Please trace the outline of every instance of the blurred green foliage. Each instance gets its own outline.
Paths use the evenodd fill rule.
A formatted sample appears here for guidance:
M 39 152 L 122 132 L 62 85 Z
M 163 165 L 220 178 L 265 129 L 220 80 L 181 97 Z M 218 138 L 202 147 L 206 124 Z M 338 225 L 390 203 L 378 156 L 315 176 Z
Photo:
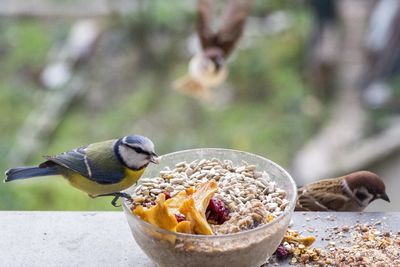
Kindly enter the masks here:
M 189 55 L 185 50 L 187 37 L 193 32 L 195 13 L 193 7 L 180 1 L 147 1 L 142 3 L 141 11 L 137 14 L 123 18 L 113 18 L 108 35 L 118 37 L 116 42 L 108 46 L 113 48 L 109 55 L 99 55 L 107 50 L 93 54 L 103 59 L 93 59 L 89 67 L 103 67 L 106 73 L 110 69 L 109 77 L 87 73 L 85 77 L 104 90 L 114 90 L 114 86 L 122 89 L 99 106 L 93 107 L 86 98 L 79 100 L 68 110 L 56 131 L 42 150 L 37 152 L 27 164 L 37 164 L 41 162 L 41 155 L 55 154 L 84 144 L 134 133 L 146 135 L 155 141 L 157 151 L 161 154 L 194 147 L 222 147 L 243 150 L 262 155 L 288 168 L 293 154 L 313 131 L 313 121 L 303 114 L 302 107 L 304 99 L 308 92 L 302 80 L 302 70 L 303 46 L 308 28 L 309 20 L 306 7 L 285 1 L 257 1 L 251 13 L 260 17 L 280 9 L 287 11 L 292 21 L 290 28 L 278 34 L 252 37 L 251 43 L 235 53 L 230 63 L 230 72 L 226 89 L 232 94 L 230 102 L 219 105 L 206 105 L 171 90 L 171 82 L 186 72 Z M 10 168 L 7 156 L 15 141 L 15 135 L 31 110 L 40 104 L 41 96 L 45 93 L 35 81 L 37 73 L 46 63 L 48 51 L 54 43 L 60 43 L 65 38 L 70 22 L 51 23 L 37 19 L 23 20 L 3 20 L 0 28 L 5 34 L 0 35 L 0 110 L 1 114 L 0 169 Z M 0 185 L 0 209 L 13 210 L 113 210 L 109 198 L 91 199 L 81 192 L 67 185 L 66 181 L 57 177 L 46 177 Z M 134 69 L 119 69 L 115 73 L 106 64 L 119 56 L 128 58 L 134 54 L 139 54 L 139 66 Z

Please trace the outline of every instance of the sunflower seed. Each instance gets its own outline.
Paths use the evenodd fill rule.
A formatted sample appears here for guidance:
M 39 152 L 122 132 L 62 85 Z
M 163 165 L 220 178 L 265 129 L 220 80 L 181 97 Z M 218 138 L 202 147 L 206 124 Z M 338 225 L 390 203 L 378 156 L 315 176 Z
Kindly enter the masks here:
M 152 189 L 151 188 L 150 193 L 157 194 L 157 195 L 163 192 L 161 191 L 163 190 L 157 189 Z

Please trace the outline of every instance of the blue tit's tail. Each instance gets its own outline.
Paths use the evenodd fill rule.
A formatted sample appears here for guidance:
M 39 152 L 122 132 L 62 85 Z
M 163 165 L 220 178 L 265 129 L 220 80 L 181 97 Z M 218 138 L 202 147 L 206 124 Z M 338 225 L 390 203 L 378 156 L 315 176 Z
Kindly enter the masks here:
M 18 167 L 16 168 L 10 169 L 6 171 L 5 176 L 4 182 L 7 182 L 15 180 L 32 178 L 35 177 L 60 174 L 59 172 L 59 168 L 55 167 Z

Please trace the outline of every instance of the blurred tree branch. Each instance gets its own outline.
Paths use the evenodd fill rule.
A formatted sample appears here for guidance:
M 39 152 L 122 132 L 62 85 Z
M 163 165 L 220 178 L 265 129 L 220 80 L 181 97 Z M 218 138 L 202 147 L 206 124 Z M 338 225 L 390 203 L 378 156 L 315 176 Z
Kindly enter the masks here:
M 80 77 L 75 77 L 63 90 L 46 92 L 43 97 L 42 102 L 36 109 L 31 112 L 19 130 L 16 136 L 16 142 L 9 155 L 9 161 L 12 165 L 16 165 L 24 163 L 28 161 L 35 151 L 37 151 L 62 121 L 62 116 L 74 100 L 84 93 Z
M 85 19 L 76 21 L 71 29 L 68 37 L 61 49 L 57 53 L 51 54 L 51 58 L 48 64 L 44 67 L 41 77 L 42 86 L 48 90 L 43 93 L 43 98 L 36 108 L 29 115 L 17 133 L 16 142 L 9 155 L 10 162 L 15 165 L 23 163 L 30 159 L 33 153 L 38 150 L 54 131 L 61 122 L 66 111 L 69 107 L 76 99 L 84 94 L 86 87 L 83 86 L 82 78 L 83 74 L 78 74 L 74 71 L 79 67 L 84 66 L 95 46 L 97 40 L 104 29 L 100 26 L 98 21 Z
M 354 144 L 364 136 L 362 136 L 367 117 L 366 111 L 362 105 L 360 98 L 359 82 L 365 70 L 366 58 L 365 52 L 363 48 L 364 40 L 364 33 L 366 28 L 368 15 L 373 7 L 374 1 L 370 0 L 366 1 L 341 0 L 336 2 L 339 22 L 341 23 L 341 33 L 339 46 L 336 50 L 337 71 L 335 79 L 337 82 L 335 99 L 333 105 L 332 117 L 316 136 L 309 141 L 297 154 L 294 161 L 294 171 L 295 175 L 301 183 L 306 183 L 319 178 L 334 176 L 336 173 L 345 171 L 338 162 L 354 148 Z M 347 166 L 347 168 L 352 168 L 355 166 Z
M 372 137 L 361 140 L 353 145 L 352 149 L 347 150 L 342 156 L 338 162 L 338 166 L 345 171 L 364 168 L 367 166 L 371 166 L 378 162 L 386 159 L 390 156 L 399 151 L 400 147 L 400 117 L 398 117 L 393 119 L 388 127 L 381 133 Z

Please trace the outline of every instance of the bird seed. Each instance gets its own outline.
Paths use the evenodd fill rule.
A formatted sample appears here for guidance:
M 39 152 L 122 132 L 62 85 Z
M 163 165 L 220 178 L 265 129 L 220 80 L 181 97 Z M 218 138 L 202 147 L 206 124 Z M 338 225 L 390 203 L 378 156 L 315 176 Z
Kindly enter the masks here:
M 160 177 L 148 178 L 142 178 L 137 186 L 134 190 L 132 197 L 134 206 L 144 203 L 154 203 L 159 194 L 167 192 L 169 196 L 173 197 L 180 192 L 191 187 L 196 187 L 212 179 L 216 181 L 218 185 L 218 191 L 215 193 L 214 198 L 221 200 L 229 210 L 229 219 L 222 224 L 211 224 L 214 234 L 227 234 L 254 228 L 262 224 L 270 222 L 288 208 L 289 204 L 286 191 L 278 187 L 275 182 L 271 180 L 267 172 L 257 171 L 257 166 L 243 162 L 243 165 L 235 166 L 232 161 L 228 160 L 223 161 L 214 158 L 210 160 L 204 159 L 193 161 L 189 163 L 184 161 L 177 163 L 174 168 L 167 167 L 159 173 Z

